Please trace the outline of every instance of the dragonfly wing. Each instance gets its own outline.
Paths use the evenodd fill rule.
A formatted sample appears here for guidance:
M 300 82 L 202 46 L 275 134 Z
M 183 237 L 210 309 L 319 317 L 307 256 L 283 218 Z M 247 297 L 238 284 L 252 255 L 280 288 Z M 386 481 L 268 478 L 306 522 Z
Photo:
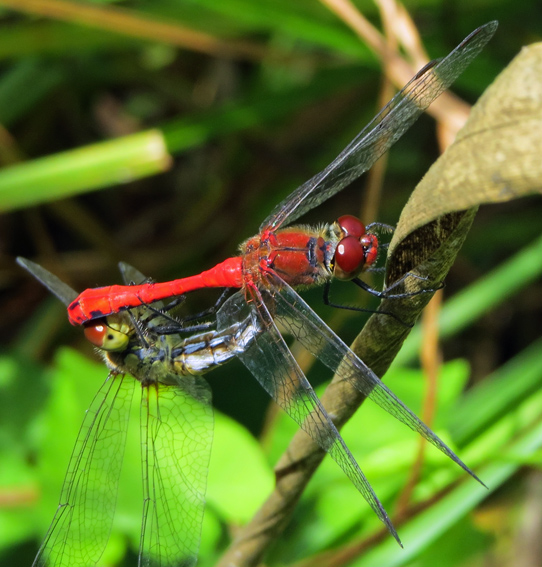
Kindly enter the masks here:
M 247 303 L 242 293 L 236 294 L 226 302 L 218 312 L 218 329 L 225 328 L 237 320 L 245 320 L 250 310 L 253 320 L 253 327 L 263 330 L 253 335 L 247 348 L 238 354 L 240 359 L 279 406 L 309 434 L 315 442 L 333 458 L 360 492 L 380 519 L 400 544 L 399 538 L 388 516 L 379 500 L 311 386 L 289 350 L 274 322 L 258 290 L 254 288 L 250 304 Z
M 78 296 L 77 292 L 63 282 L 56 276 L 41 266 L 23 257 L 17 257 L 17 263 L 25 269 L 39 281 L 63 303 L 67 306 Z
M 322 171 L 299 187 L 275 208 L 262 224 L 259 230 L 270 229 L 275 230 L 281 225 L 292 222 L 339 191 L 370 168 L 412 125 L 437 97 L 449 87 L 479 53 L 492 37 L 497 29 L 496 21 L 484 25 L 474 31 L 466 38 L 446 57 L 432 61 L 419 71 L 409 82 L 354 139 L 339 155 L 335 160 Z
M 127 285 L 136 285 L 148 282 L 148 279 L 145 275 L 134 267 L 127 263 L 121 261 L 118 265 L 120 271 L 124 282 Z
M 151 385 L 143 390 L 141 409 L 141 422 L 144 504 L 142 532 L 140 546 L 140 566 L 151 567 L 187 567 L 195 565 L 199 548 L 205 501 L 205 495 L 213 432 L 213 419 L 210 388 L 203 378 L 195 376 L 182 376 L 173 374 L 159 377 L 168 384 Z
M 275 318 L 289 330 L 308 351 L 344 380 L 350 383 L 361 393 L 372 400 L 394 417 L 415 431 L 449 457 L 483 485 L 480 480 L 460 458 L 394 394 L 354 352 L 331 330 L 293 289 L 277 276 L 269 276 L 276 279 L 275 284 L 281 291 L 275 294 L 274 298 L 277 308 Z
M 84 418 L 69 464 L 58 507 L 52 523 L 32 567 L 87 567 L 96 565 L 103 553 L 109 538 L 116 504 L 118 486 L 126 440 L 126 433 L 134 387 L 134 379 L 120 375 L 110 375 L 95 397 Z

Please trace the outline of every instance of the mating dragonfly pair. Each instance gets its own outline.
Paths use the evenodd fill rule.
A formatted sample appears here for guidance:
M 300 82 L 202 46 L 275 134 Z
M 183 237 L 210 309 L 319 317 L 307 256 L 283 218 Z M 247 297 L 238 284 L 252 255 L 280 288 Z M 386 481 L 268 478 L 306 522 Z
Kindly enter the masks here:
M 378 249 L 378 238 L 355 218 L 348 215 L 321 229 L 285 226 L 342 189 L 369 168 L 407 130 L 419 115 L 451 84 L 494 35 L 498 23 L 491 22 L 475 30 L 446 57 L 429 63 L 408 83 L 328 167 L 293 192 L 261 225 L 259 234 L 241 245 L 241 254 L 195 276 L 159 284 L 149 283 L 134 269 L 124 265 L 125 282 L 137 284 L 85 290 L 80 296 L 50 273 L 26 259 L 18 261 L 67 305 L 70 322 L 84 325 L 86 337 L 102 350 L 111 374 L 95 398 L 83 424 L 70 463 L 57 512 L 34 564 L 38 566 L 66 565 L 95 566 L 103 552 L 111 529 L 132 394 L 136 380 L 143 388 L 141 411 L 144 504 L 139 557 L 140 565 L 160 566 L 193 565 L 197 559 L 212 429 L 209 386 L 200 375 L 236 356 L 243 362 L 275 401 L 336 461 L 399 543 L 399 538 L 382 505 L 282 338 L 277 325 L 293 335 L 307 350 L 357 390 L 424 437 L 475 478 L 480 480 L 433 432 L 416 417 L 304 302 L 294 289 L 325 283 L 333 276 L 365 286 L 357 276 L 374 263 Z M 186 338 L 163 309 L 161 301 L 205 287 L 220 287 L 238 289 L 218 308 L 214 327 Z M 82 547 L 78 539 L 83 531 L 92 534 L 92 545 Z M 166 451 L 173 452 L 174 460 L 167 458 Z

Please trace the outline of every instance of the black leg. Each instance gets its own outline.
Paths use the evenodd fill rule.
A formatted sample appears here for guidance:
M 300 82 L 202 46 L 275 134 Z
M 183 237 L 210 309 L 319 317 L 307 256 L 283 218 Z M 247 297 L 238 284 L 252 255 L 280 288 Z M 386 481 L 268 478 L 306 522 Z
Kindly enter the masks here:
M 351 280 L 362 289 L 367 292 L 376 297 L 390 299 L 397 299 L 406 298 L 426 293 L 432 293 L 444 287 L 444 283 L 440 282 L 437 288 L 430 288 L 424 289 L 414 292 L 400 293 L 396 294 L 390 293 L 391 291 L 403 283 L 409 276 L 420 280 L 427 281 L 427 279 L 412 273 L 407 273 L 384 291 L 380 291 L 376 290 L 358 278 L 355 278 Z
M 410 329 L 413 326 L 407 324 L 398 317 L 398 316 L 391 312 L 380 310 L 376 310 L 358 307 L 359 306 L 349 306 L 335 303 L 330 300 L 330 283 L 329 281 L 324 284 L 324 295 L 323 299 L 325 304 L 332 307 L 342 309 L 359 312 L 369 313 L 373 314 L 376 313 L 390 316 L 402 325 Z M 376 292 L 372 295 L 383 292 L 378 292 L 363 282 L 360 283 L 363 283 L 362 289 L 371 290 L 370 292 Z M 381 294 L 377 297 L 382 297 Z
M 159 310 L 155 310 L 149 305 L 149 309 L 153 310 L 170 322 L 170 325 L 161 325 L 154 328 L 155 332 L 164 335 L 180 333 L 190 333 L 204 331 L 213 327 L 214 322 L 208 322 L 192 325 L 186 325 L 187 322 L 198 320 L 215 314 L 227 299 L 231 292 L 231 288 L 226 288 L 222 293 L 214 305 L 207 309 L 196 314 L 179 319 L 173 318 L 164 312 L 172 308 L 171 304 L 167 305 L 164 311 Z

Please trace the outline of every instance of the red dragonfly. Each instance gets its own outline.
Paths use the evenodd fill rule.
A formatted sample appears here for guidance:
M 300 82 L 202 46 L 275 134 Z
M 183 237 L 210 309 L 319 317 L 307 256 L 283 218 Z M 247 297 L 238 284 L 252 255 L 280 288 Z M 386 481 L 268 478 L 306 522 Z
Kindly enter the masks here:
M 111 530 L 135 385 L 141 386 L 141 427 L 143 486 L 143 511 L 138 565 L 149 567 L 193 567 L 197 560 L 213 431 L 213 419 L 209 384 L 201 375 L 237 356 L 244 358 L 244 353 L 254 349 L 266 359 L 276 346 L 269 339 L 269 332 L 251 310 L 220 331 L 208 329 L 185 338 L 179 333 L 163 333 L 162 329 L 171 324 L 171 318 L 161 303 L 152 307 L 142 306 L 103 318 L 100 322 L 84 329 L 90 342 L 99 343 L 101 353 L 110 373 L 86 412 L 69 464 L 56 513 L 32 567 L 87 567 L 97 564 L 106 546 Z M 397 534 L 371 487 L 329 416 L 287 349 L 283 346 L 282 359 L 274 362 L 290 373 L 287 377 L 269 372 L 269 360 L 263 360 L 263 372 L 257 364 L 252 367 L 255 376 L 281 407 L 331 455 L 397 538 Z M 344 344 L 327 329 L 339 350 L 346 353 L 347 371 L 341 374 L 349 379 L 351 372 L 362 372 L 365 387 L 373 389 L 371 397 L 391 413 L 416 430 L 465 468 L 456 455 L 379 381 Z M 78 294 L 43 267 L 24 258 L 17 258 L 18 262 L 66 305 Z M 144 275 L 122 262 L 120 266 L 125 281 L 145 281 Z M 274 327 L 270 333 L 276 337 L 278 332 Z
M 327 168 L 292 193 L 262 224 L 260 234 L 243 243 L 240 256 L 228 259 L 215 267 L 198 275 L 165 283 L 107 287 L 87 290 L 70 303 L 68 311 L 71 324 L 85 324 L 86 337 L 103 349 L 111 333 L 111 317 L 128 314 L 119 312 L 129 310 L 148 309 L 147 304 L 205 287 L 239 288 L 218 310 L 216 333 L 225 349 L 238 356 L 275 400 L 342 468 L 395 538 L 400 541 L 383 507 L 290 352 L 276 325 L 280 324 L 300 341 L 306 349 L 361 392 L 437 447 L 478 480 L 476 476 L 437 436 L 414 415 L 308 306 L 293 288 L 325 283 L 333 276 L 346 280 L 354 279 L 375 261 L 378 248 L 377 237 L 352 216 L 344 216 L 332 225 L 316 230 L 305 227 L 283 227 L 340 190 L 370 167 L 412 124 L 421 113 L 450 85 L 487 43 L 495 32 L 498 23 L 492 22 L 477 29 L 446 57 L 429 63 L 408 83 Z M 249 337 L 240 349 L 232 338 L 231 328 L 238 328 L 240 322 L 246 322 Z M 154 516 L 149 526 L 144 518 L 142 541 L 160 521 Z M 171 565 L 176 562 L 167 557 L 156 565 Z M 53 524 L 52 535 L 59 536 Z
M 414 76 L 409 82 L 326 168 L 298 188 L 276 207 L 260 226 L 260 233 L 241 245 L 241 255 L 227 259 L 214 267 L 199 274 L 167 282 L 128 286 L 110 286 L 84 290 L 68 307 L 68 316 L 71 323 L 77 325 L 123 310 L 208 287 L 244 289 L 246 298 L 261 306 L 262 301 L 260 290 L 268 290 L 273 296 L 288 286 L 301 287 L 323 284 L 333 278 L 352 280 L 366 288 L 356 276 L 373 264 L 377 257 L 378 239 L 357 219 L 349 215 L 341 217 L 334 223 L 318 229 L 302 226 L 284 227 L 335 194 L 367 170 L 388 150 L 443 91 L 447 89 L 479 53 L 495 33 L 498 24 L 495 20 L 478 28 L 466 38 L 445 58 L 431 61 Z M 263 313 L 266 309 L 257 307 Z

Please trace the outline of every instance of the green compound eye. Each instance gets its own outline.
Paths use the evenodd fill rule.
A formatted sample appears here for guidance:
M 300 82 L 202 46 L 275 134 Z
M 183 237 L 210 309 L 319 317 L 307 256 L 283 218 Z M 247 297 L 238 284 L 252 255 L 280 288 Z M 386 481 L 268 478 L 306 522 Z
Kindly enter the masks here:
M 107 351 L 121 351 L 125 349 L 129 341 L 128 335 L 120 331 L 113 328 L 107 324 L 105 319 L 98 319 L 84 326 L 84 334 L 87 340 L 97 347 Z

